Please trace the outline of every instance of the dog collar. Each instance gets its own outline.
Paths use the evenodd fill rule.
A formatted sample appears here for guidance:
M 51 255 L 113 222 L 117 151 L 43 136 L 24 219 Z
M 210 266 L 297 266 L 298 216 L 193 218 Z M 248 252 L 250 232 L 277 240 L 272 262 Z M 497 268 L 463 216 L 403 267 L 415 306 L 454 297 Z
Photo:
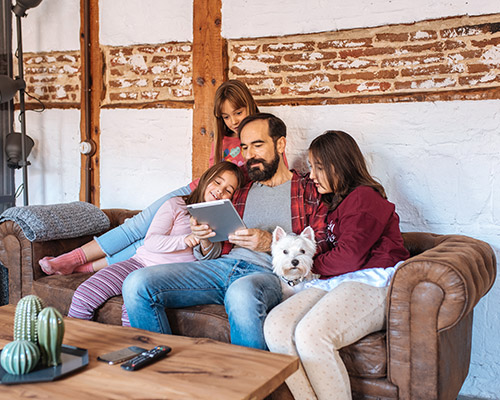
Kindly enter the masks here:
M 285 283 L 291 287 L 293 287 L 300 283 L 304 280 L 304 277 L 298 278 L 293 280 L 289 280 L 282 276 L 279 277 L 285 282 Z

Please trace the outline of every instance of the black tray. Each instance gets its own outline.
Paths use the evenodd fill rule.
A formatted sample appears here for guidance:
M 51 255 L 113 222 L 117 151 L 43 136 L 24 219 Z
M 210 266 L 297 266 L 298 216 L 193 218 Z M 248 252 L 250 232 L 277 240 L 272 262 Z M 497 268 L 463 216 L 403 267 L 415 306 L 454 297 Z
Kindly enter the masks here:
M 7 373 L 0 365 L 0 383 L 5 385 L 40 382 L 52 381 L 71 373 L 84 367 L 89 363 L 88 350 L 62 344 L 61 359 L 62 363 L 54 367 L 50 367 L 42 368 L 38 366 L 30 373 L 22 375 L 14 375 Z

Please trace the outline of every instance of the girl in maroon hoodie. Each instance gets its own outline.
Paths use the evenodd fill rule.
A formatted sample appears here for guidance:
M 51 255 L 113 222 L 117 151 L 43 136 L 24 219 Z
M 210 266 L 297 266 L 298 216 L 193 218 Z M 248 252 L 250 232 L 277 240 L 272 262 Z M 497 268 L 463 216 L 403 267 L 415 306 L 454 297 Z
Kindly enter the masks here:
M 296 399 L 351 399 L 350 382 L 345 366 L 338 353 L 339 349 L 355 342 L 368 334 L 382 329 L 385 321 L 387 292 L 388 286 L 398 264 L 410 256 L 404 246 L 394 205 L 388 201 L 383 187 L 369 174 L 364 157 L 354 139 L 343 131 L 328 131 L 312 141 L 309 150 L 309 162 L 311 166 L 311 176 L 323 201 L 330 210 L 327 218 L 330 249 L 316 257 L 313 272 L 320 274 L 320 278 L 306 284 L 307 289 L 296 294 L 273 309 L 266 319 L 264 328 L 267 345 L 271 351 L 299 356 L 302 364 L 299 370 L 286 381 Z

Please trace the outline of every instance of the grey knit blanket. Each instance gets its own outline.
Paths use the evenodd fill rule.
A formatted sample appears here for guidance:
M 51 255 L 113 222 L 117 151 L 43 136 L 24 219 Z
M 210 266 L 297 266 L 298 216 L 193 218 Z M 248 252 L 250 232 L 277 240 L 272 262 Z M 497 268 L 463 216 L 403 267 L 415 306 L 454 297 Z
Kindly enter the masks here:
M 110 221 L 103 211 L 88 202 L 77 202 L 49 205 L 33 205 L 21 207 L 13 207 L 6 210 L 0 215 L 0 223 L 4 221 L 9 220 L 16 222 L 21 228 L 27 239 L 32 242 L 40 242 L 59 239 L 71 238 L 99 233 L 108 229 L 110 225 Z

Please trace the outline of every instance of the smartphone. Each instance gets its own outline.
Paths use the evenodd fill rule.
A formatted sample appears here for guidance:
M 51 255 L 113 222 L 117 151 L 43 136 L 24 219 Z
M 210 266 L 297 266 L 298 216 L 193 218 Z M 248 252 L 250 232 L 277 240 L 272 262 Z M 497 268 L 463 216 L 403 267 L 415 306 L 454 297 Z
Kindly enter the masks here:
M 141 347 L 133 346 L 129 346 L 129 347 L 118 350 L 101 355 L 96 358 L 100 361 L 106 362 L 112 365 L 121 363 L 130 359 L 147 350 Z

